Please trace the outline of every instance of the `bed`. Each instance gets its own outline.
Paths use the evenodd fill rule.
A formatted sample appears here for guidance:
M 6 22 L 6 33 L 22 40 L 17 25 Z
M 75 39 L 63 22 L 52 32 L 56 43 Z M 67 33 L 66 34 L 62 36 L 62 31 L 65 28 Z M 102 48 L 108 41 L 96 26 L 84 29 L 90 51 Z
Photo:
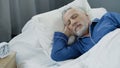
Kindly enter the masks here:
M 9 42 L 10 48 L 11 51 L 15 51 L 16 52 L 16 56 L 17 68 L 68 68 L 66 67 L 73 68 L 118 68 L 120 67 L 119 62 L 120 64 L 120 51 L 119 53 L 120 45 L 119 47 L 120 42 L 119 39 L 120 37 L 119 32 L 120 34 L 120 29 L 117 29 L 111 32 L 106 35 L 93 47 L 87 52 L 81 56 L 76 59 L 69 60 L 65 61 L 57 62 L 53 61 L 50 56 L 51 52 L 52 44 L 51 46 L 53 34 L 56 31 L 62 31 L 64 27 L 63 24 L 61 16 L 63 14 L 61 14 L 63 10 L 70 7 L 71 6 L 77 6 L 85 9 L 86 11 L 89 15 L 91 20 L 95 19 L 96 18 L 101 18 L 103 14 L 104 14 L 108 11 L 104 8 L 91 8 L 88 3 L 87 0 L 76 0 L 58 9 L 54 10 L 44 13 L 33 16 L 26 24 L 23 28 L 22 31 L 22 33 L 15 37 Z

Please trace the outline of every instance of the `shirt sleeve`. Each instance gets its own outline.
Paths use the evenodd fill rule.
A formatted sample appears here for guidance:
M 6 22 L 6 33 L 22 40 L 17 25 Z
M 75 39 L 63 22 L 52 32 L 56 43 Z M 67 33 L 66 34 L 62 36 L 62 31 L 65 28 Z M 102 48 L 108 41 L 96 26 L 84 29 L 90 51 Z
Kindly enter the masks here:
M 109 20 L 112 21 L 113 25 L 115 25 L 115 26 L 120 28 L 120 14 L 119 13 L 115 13 L 115 12 L 109 12 L 105 14 L 104 16 L 106 16 L 106 17 L 103 17 Z M 106 18 L 107 17 L 107 18 Z
M 61 61 L 69 59 L 73 59 L 81 55 L 81 53 L 75 48 L 75 44 L 70 45 L 68 46 L 67 42 L 68 44 L 68 37 L 63 33 L 59 32 L 55 32 L 53 40 L 53 46 L 51 56 L 52 59 L 56 61 Z

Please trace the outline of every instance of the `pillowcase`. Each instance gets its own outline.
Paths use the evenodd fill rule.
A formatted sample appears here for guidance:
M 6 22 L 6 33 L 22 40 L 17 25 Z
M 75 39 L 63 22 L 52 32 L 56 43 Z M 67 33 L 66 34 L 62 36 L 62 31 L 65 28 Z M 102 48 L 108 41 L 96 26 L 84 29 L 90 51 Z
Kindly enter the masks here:
M 66 9 L 70 7 L 78 7 L 83 9 L 87 12 L 89 12 L 91 10 L 90 6 L 87 1 L 88 0 L 74 0 L 74 1 L 58 9 L 61 14 L 65 9 Z
M 101 7 L 102 8 L 93 8 L 89 11 L 89 15 L 92 22 L 95 18 L 96 18 L 100 19 L 107 11 L 105 8 Z
M 31 20 L 33 22 L 29 22 L 23 27 L 22 32 L 30 31 L 30 29 L 28 28 L 33 27 L 32 30 L 38 31 L 36 33 L 38 34 L 36 34 L 38 37 L 39 43 L 42 48 L 48 57 L 50 57 L 51 50 L 52 46 L 52 41 L 54 33 L 55 32 L 57 31 L 62 32 L 64 28 L 64 25 L 62 19 L 62 13 L 64 10 L 65 9 L 69 8 L 71 6 L 76 6 L 84 9 L 88 14 L 92 15 L 94 10 L 92 12 L 91 9 L 87 1 L 88 0 L 76 0 L 58 9 L 54 10 L 44 13 L 34 16 Z M 34 27 L 30 25 L 30 24 L 34 24 Z

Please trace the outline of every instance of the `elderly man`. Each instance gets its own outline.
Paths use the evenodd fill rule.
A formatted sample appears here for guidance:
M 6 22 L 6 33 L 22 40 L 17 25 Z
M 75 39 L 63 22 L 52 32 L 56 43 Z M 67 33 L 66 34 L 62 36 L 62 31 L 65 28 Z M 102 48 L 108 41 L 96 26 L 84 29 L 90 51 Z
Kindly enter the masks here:
M 65 60 L 72 59 L 76 58 L 80 56 L 86 52 L 96 44 L 103 36 L 112 31 L 115 30 L 115 29 L 120 27 L 120 14 L 115 13 L 111 12 L 106 13 L 101 19 L 95 19 L 92 23 L 90 20 L 88 15 L 82 10 L 74 8 L 69 8 L 63 15 L 64 24 L 65 24 L 64 32 L 55 32 L 53 40 L 53 46 L 51 56 L 52 59 L 56 61 L 61 61 Z M 70 45 L 67 44 L 68 42 L 69 37 L 73 35 L 76 36 L 76 40 Z

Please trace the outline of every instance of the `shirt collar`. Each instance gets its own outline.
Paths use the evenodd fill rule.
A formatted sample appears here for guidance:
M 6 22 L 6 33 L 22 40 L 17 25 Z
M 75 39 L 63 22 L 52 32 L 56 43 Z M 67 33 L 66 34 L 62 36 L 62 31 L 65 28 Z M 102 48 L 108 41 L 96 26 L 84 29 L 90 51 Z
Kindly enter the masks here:
M 91 22 L 97 22 L 101 19 L 96 18 Z

